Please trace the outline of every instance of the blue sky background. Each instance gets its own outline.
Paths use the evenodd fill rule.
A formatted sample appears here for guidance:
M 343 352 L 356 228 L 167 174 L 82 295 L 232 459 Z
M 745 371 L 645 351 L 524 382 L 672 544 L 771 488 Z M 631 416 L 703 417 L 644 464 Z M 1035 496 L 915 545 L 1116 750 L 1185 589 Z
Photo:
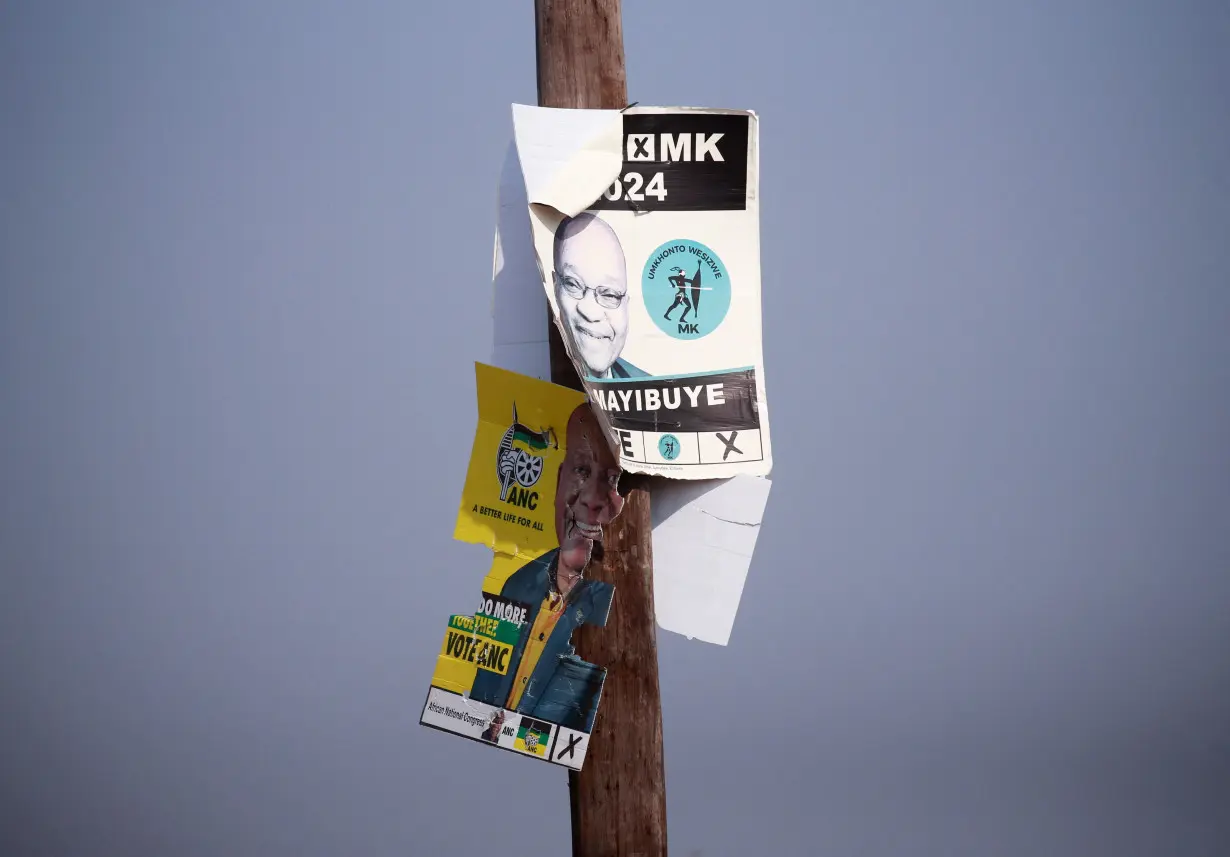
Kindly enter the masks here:
M 1230 400 L 1230 10 L 1215 2 L 626 2 L 624 16 L 631 100 L 754 109 L 761 115 L 765 353 L 777 468 L 762 535 L 729 648 L 660 635 L 671 853 L 681 855 L 1201 855 L 1225 852 L 1230 832 Z M 447 615 L 470 604 L 490 553 L 450 540 L 475 418 L 472 361 L 487 359 L 496 183 L 511 130 L 509 103 L 535 101 L 532 3 L 56 2 L 0 3 L 0 851 L 12 855 L 568 854 L 566 772 L 420 728 L 416 721 Z

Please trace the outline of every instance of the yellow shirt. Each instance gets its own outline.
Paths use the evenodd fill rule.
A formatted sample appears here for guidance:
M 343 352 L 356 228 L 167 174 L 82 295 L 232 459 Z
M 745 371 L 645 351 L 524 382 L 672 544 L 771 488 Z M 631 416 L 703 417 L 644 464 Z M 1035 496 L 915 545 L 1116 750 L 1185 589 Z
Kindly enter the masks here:
M 564 613 L 565 599 L 558 593 L 550 590 L 542 603 L 531 629 L 530 636 L 523 653 L 510 693 L 506 708 L 516 710 L 529 679 L 558 620 Z

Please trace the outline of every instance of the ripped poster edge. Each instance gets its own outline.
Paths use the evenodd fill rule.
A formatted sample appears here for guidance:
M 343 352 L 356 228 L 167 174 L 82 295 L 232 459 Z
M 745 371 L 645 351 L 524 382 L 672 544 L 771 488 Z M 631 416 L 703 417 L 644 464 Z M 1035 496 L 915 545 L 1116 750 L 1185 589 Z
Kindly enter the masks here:
M 605 627 L 615 591 L 614 585 L 585 576 L 591 560 L 600 558 L 602 527 L 619 515 L 624 502 L 618 491 L 620 465 L 584 393 L 479 363 L 476 367 L 479 418 L 454 534 L 458 540 L 489 545 L 495 553 L 474 614 L 455 614 L 448 619 L 420 724 L 578 770 L 583 763 L 607 672 L 604 666 L 586 662 L 575 654 L 571 634 L 582 625 Z
M 634 106 L 624 111 L 588 111 L 514 105 L 514 136 L 523 177 L 539 279 L 570 357 L 626 470 L 688 480 L 770 474 L 772 461 L 762 348 L 757 115 L 749 111 Z

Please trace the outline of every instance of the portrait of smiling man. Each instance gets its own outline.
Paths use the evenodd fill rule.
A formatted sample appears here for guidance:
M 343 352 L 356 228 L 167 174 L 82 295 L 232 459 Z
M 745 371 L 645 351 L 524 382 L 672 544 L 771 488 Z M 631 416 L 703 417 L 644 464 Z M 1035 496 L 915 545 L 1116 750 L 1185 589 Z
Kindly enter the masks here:
M 587 732 L 591 730 L 606 670 L 576 657 L 571 641 L 572 632 L 582 624 L 606 626 L 614 588 L 610 583 L 586 579 L 583 572 L 593 556 L 601 557 L 602 527 L 620 514 L 624 501 L 617 491 L 621 468 L 587 402 L 581 404 L 570 415 L 566 431 L 566 452 L 558 470 L 554 512 L 554 521 L 559 547 L 521 567 L 504 582 L 499 595 L 523 603 L 528 609 L 505 674 L 479 669 L 470 693 L 472 699 Z
M 626 262 L 622 246 L 609 224 L 588 211 L 571 218 L 565 218 L 556 229 L 553 246 L 554 290 L 561 321 L 573 355 L 580 360 L 586 376 L 596 379 L 646 377 L 646 373 L 619 358 L 628 336 L 629 308 Z

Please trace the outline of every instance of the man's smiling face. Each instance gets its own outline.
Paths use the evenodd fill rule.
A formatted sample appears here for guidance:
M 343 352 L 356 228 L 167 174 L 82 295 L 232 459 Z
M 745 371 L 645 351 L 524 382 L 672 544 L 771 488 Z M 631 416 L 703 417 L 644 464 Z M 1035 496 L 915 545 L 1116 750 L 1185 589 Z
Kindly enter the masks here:
M 591 215 L 583 214 L 560 225 L 555 244 L 555 293 L 563 324 L 576 356 L 582 360 L 592 376 L 604 378 L 624 347 L 628 330 L 628 311 L 626 265 L 622 249 L 615 234 L 605 222 Z
M 580 573 L 589 562 L 594 542 L 602 539 L 602 527 L 619 515 L 624 501 L 617 490 L 621 469 L 587 402 L 573 411 L 567 427 L 566 456 L 560 466 L 555 503 L 555 527 L 560 546 L 559 563 L 561 568 L 573 573 Z

